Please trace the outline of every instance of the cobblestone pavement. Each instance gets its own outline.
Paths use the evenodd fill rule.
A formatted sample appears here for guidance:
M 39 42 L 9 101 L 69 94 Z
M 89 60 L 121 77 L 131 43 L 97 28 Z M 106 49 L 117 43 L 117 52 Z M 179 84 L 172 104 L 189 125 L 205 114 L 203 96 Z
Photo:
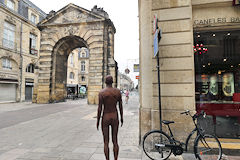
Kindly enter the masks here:
M 0 160 L 104 160 L 102 132 L 96 130 L 96 117 L 97 105 L 87 105 L 86 100 L 82 100 L 69 101 L 61 103 L 40 105 L 42 104 L 21 103 L 5 104 L 0 104 Z M 139 147 L 139 139 L 138 135 L 139 125 L 138 112 L 139 108 L 138 99 L 138 95 L 134 93 L 130 95 L 129 103 L 124 105 L 124 125 L 119 130 L 119 143 L 120 147 L 119 156 L 119 160 L 149 160 L 142 152 L 141 147 Z M 192 154 L 185 154 L 182 156 L 172 157 L 169 159 L 190 160 L 195 159 Z M 110 142 L 110 159 L 113 160 L 112 145 Z

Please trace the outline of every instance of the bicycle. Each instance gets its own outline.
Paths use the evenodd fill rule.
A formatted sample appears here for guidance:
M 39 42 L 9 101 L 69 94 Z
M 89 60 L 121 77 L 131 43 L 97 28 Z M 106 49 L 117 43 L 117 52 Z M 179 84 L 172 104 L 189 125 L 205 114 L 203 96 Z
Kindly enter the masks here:
M 215 135 L 205 134 L 203 129 L 199 128 L 196 122 L 196 120 L 199 116 L 203 116 L 205 118 L 206 115 L 203 111 L 203 113 L 191 115 L 189 110 L 185 110 L 187 111 L 181 113 L 181 114 L 185 114 L 191 116 L 195 127 L 192 131 L 188 136 L 185 143 L 175 140 L 171 129 L 169 125 L 170 124 L 175 122 L 173 121 L 167 121 L 163 120 L 162 123 L 166 125 L 167 125 L 170 135 L 170 136 L 166 133 L 162 131 L 158 130 L 153 130 L 149 132 L 146 133 L 143 138 L 143 149 L 145 154 L 152 160 L 164 160 L 168 159 L 172 152 L 175 156 L 176 156 L 188 151 L 188 144 L 190 139 L 194 134 L 196 131 L 197 135 L 194 142 L 194 150 L 195 158 L 201 160 L 220 160 L 222 156 L 222 149 L 221 144 L 217 137 Z

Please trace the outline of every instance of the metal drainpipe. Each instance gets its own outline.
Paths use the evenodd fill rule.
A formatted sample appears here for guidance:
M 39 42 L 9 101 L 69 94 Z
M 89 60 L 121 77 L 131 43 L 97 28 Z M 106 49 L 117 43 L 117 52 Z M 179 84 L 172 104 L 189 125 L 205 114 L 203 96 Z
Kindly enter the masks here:
M 21 67 L 20 72 L 20 103 L 22 100 L 22 79 L 23 75 L 22 77 L 23 64 L 22 49 L 22 22 L 21 20 L 20 34 L 20 67 L 21 65 L 20 69 Z

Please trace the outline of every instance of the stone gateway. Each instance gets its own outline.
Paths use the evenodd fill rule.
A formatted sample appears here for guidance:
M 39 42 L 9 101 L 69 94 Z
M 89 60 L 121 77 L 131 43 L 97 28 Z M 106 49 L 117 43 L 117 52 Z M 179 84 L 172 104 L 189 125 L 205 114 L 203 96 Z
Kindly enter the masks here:
M 41 31 L 41 37 L 40 54 L 38 64 L 39 73 L 38 76 L 38 83 L 34 90 L 33 102 L 38 103 L 48 103 L 62 101 L 66 98 L 67 94 L 66 88 L 67 78 L 67 58 L 73 49 L 84 47 L 89 49 L 89 71 L 88 104 L 98 104 L 98 93 L 104 86 L 104 81 L 105 76 L 111 74 L 114 78 L 114 85 L 116 85 L 117 68 L 117 64 L 114 58 L 114 35 L 116 31 L 114 26 L 107 13 L 103 9 L 96 6 L 90 11 L 87 10 L 73 4 L 69 4 L 57 12 L 51 11 L 45 19 L 39 23 L 38 27 Z

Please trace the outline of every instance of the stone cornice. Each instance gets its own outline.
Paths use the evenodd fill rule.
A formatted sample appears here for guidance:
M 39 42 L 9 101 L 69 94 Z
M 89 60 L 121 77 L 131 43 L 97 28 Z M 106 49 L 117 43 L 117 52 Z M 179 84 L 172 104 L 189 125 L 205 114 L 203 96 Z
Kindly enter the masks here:
M 102 20 L 94 20 L 96 21 L 82 22 L 77 22 L 65 23 L 61 23 L 47 24 L 40 24 L 39 23 L 38 28 L 48 27 L 63 26 L 74 25 L 85 24 L 90 23 L 94 23 L 105 22 Z

